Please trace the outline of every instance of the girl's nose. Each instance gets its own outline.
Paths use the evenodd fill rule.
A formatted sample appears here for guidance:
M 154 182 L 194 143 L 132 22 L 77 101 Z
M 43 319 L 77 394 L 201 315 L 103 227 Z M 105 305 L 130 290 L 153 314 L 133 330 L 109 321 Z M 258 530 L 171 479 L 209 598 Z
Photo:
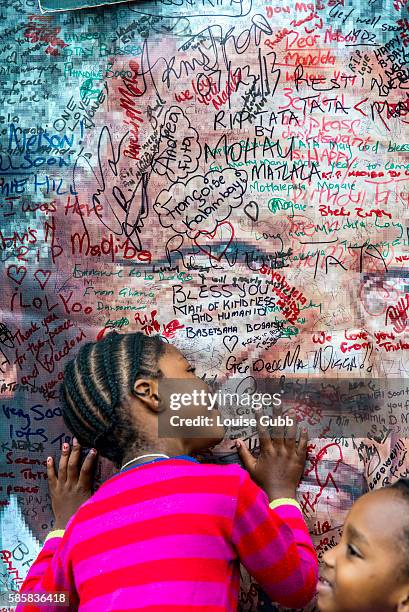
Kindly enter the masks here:
M 326 551 L 323 556 L 323 561 L 325 565 L 331 568 L 335 567 L 336 557 L 337 552 L 339 549 L 339 545 L 336 546 Z

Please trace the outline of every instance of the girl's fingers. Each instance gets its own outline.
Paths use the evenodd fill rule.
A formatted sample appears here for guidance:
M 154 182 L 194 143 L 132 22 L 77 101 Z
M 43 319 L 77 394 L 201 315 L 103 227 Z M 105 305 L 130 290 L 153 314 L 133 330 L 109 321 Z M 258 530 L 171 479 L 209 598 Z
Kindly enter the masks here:
M 55 473 L 54 462 L 52 457 L 48 457 L 46 467 L 49 486 L 50 490 L 55 488 L 57 484 L 57 478 Z
M 294 409 L 290 409 L 287 414 L 288 419 L 292 419 L 292 425 L 289 425 L 286 429 L 286 436 L 285 438 L 286 446 L 291 450 L 295 449 L 296 447 L 297 423 L 296 420 L 296 413 Z
M 283 449 L 285 440 L 285 426 L 277 424 L 273 429 L 273 445 L 276 450 L 279 451 Z M 282 404 L 274 410 L 274 417 L 277 423 L 284 423 Z
M 61 455 L 59 463 L 58 474 L 58 481 L 65 482 L 67 478 L 67 466 L 70 453 L 70 447 L 68 443 L 64 443 L 62 447 Z
M 297 453 L 305 462 L 307 453 L 308 437 L 308 433 L 307 429 L 303 428 L 301 432 L 297 448 Z
M 241 459 L 246 470 L 251 474 L 256 464 L 256 460 L 251 453 L 245 444 L 242 440 L 236 440 L 236 446 L 240 459 Z
M 78 441 L 74 436 L 73 441 L 73 445 L 69 457 L 67 467 L 67 479 L 74 481 L 78 480 L 79 467 L 79 463 L 81 447 L 78 442 Z
M 270 450 L 272 446 L 272 442 L 268 430 L 260 423 L 261 413 L 257 412 L 255 416 L 256 416 L 257 431 L 258 433 L 260 444 L 260 454 L 263 454 Z
M 82 465 L 79 477 L 78 482 L 84 489 L 88 489 L 92 487 L 93 481 L 93 475 L 96 464 L 97 453 L 96 449 L 91 449 L 88 453 Z

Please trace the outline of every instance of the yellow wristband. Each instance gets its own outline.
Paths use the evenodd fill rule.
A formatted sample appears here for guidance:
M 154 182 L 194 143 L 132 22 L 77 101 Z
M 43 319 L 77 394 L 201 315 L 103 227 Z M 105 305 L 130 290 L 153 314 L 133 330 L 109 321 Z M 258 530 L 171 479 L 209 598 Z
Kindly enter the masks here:
M 63 529 L 60 529 L 56 530 L 49 532 L 45 539 L 45 542 L 49 539 L 56 537 L 63 537 L 65 530 Z
M 274 509 L 279 506 L 284 505 L 292 505 L 296 507 L 301 511 L 301 508 L 298 502 L 293 498 L 281 498 L 273 500 L 269 504 L 269 508 Z

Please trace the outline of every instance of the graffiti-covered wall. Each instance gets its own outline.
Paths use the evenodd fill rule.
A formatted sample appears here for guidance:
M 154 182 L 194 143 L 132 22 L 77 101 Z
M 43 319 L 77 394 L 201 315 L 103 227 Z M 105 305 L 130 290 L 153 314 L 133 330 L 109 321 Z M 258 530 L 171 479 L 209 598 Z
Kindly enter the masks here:
M 319 0 L 315 3 L 290 0 L 176 0 L 124 3 L 69 11 L 41 12 L 36 0 L 12 0 L 2 5 L 0 42 L 1 108 L 0 125 L 1 261 L 0 397 L 1 409 L 1 590 L 19 587 L 53 524 L 44 463 L 48 453 L 58 458 L 63 441 L 72 441 L 61 417 L 58 390 L 64 366 L 82 343 L 100 338 L 111 329 L 157 334 L 181 348 L 209 383 L 241 377 L 257 386 L 257 380 L 273 378 L 294 389 L 291 401 L 299 420 L 310 428 L 309 456 L 299 496 L 319 557 L 339 541 L 344 518 L 353 501 L 366 490 L 388 484 L 408 473 L 406 425 L 409 413 L 407 314 L 409 308 L 407 215 L 409 200 L 408 122 L 409 106 L 409 15 L 406 0 Z M 249 581 L 243 580 L 241 610 L 256 610 L 264 598 Z M 238 461 L 230 439 L 213 451 L 217 461 Z M 240 430 L 229 433 L 246 438 L 252 448 L 256 446 L 255 430 Z M 109 463 L 101 462 L 96 476 L 100 483 L 113 471 Z M 319 386 L 320 393 L 304 393 L 306 380 Z M 331 437 L 331 424 L 343 430 Z

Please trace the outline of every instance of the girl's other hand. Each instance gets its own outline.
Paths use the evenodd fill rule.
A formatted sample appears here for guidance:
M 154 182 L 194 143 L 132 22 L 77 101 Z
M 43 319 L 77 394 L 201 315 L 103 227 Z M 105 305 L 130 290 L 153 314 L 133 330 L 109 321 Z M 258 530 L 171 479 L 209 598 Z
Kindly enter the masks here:
M 287 436 L 284 436 L 284 432 L 281 428 L 280 437 L 271 438 L 266 428 L 260 424 L 259 416 L 257 419 L 257 426 L 260 442 L 260 455 L 255 459 L 242 440 L 236 440 L 236 445 L 240 458 L 251 477 L 267 494 L 270 500 L 286 497 L 295 498 L 295 492 L 303 473 L 306 461 L 308 434 L 306 429 L 302 430 L 298 443 L 296 441 L 296 418 L 295 411 L 290 410 L 287 416 L 293 420 L 293 426 L 287 429 Z
M 70 445 L 65 443 L 62 448 L 58 469 L 58 477 L 55 472 L 53 457 L 47 457 L 47 471 L 49 487 L 53 512 L 55 517 L 54 529 L 65 529 L 68 522 L 78 509 L 93 494 L 92 487 L 96 462 L 97 450 L 91 449 L 79 471 L 79 464 L 81 452 L 81 447 L 74 437 L 72 451 Z

